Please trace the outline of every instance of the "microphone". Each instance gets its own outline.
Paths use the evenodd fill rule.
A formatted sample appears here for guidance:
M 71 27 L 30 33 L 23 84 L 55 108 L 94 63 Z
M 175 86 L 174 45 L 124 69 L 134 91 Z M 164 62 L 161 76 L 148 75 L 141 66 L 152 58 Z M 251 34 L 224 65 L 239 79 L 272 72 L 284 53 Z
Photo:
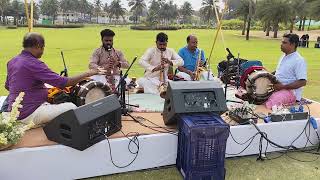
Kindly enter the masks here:
M 226 49 L 229 54 L 228 56 L 230 56 L 230 58 L 234 58 L 234 56 L 229 49 L 230 48 L 226 48 Z

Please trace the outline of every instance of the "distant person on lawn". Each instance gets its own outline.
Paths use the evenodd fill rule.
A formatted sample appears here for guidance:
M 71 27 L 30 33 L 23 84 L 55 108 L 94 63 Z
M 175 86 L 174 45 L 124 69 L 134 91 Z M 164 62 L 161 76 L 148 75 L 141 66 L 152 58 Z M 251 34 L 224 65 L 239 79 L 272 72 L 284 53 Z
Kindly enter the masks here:
M 5 87 L 9 92 L 8 100 L 9 104 L 8 111 L 11 111 L 13 102 L 20 92 L 24 92 L 25 94 L 22 102 L 22 106 L 18 120 L 20 120 L 24 123 L 28 123 L 32 121 L 36 126 L 41 125 L 50 121 L 60 114 L 76 107 L 73 103 L 50 104 L 47 102 L 48 94 L 48 90 L 45 86 L 46 83 L 56 87 L 62 88 L 75 85 L 85 78 L 101 73 L 100 69 L 96 68 L 76 76 L 70 77 L 63 77 L 54 72 L 43 62 L 40 59 L 43 54 L 45 46 L 45 41 L 43 36 L 38 33 L 27 33 L 23 39 L 23 48 L 22 52 L 7 63 L 7 77 Z

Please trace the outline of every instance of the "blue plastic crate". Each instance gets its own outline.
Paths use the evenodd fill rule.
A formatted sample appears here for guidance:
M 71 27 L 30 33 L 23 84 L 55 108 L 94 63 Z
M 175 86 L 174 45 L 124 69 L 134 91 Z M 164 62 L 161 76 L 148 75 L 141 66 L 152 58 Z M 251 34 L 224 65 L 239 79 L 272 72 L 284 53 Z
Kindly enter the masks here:
M 226 143 L 227 139 L 229 135 L 229 125 L 223 121 L 219 115 L 212 113 L 196 113 L 191 114 L 184 114 L 180 115 L 179 125 L 178 149 L 176 166 L 182 173 L 185 179 L 200 179 L 191 177 L 197 177 L 202 174 L 206 174 L 203 179 L 211 173 L 213 179 L 223 179 L 225 173 L 224 166 Z

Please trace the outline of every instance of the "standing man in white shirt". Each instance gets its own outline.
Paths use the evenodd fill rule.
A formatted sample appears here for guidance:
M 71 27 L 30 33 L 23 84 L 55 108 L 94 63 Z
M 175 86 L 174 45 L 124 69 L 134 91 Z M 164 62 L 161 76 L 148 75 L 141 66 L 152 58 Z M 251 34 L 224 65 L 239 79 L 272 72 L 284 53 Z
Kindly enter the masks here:
M 273 86 L 276 91 L 282 90 L 284 89 L 289 90 L 293 90 L 296 98 L 296 101 L 300 101 L 302 97 L 302 87 L 306 85 L 307 81 L 307 66 L 305 61 L 303 57 L 297 52 L 297 48 L 299 41 L 299 36 L 295 34 L 285 34 L 282 41 L 281 46 L 281 50 L 285 54 L 281 57 L 277 67 L 275 75 L 278 81 L 278 83 Z
M 139 63 L 145 70 L 144 77 L 140 78 L 137 82 L 139 86 L 140 90 L 144 90 L 144 93 L 156 94 L 160 94 L 159 88 L 162 82 L 160 80 L 160 71 L 163 70 L 165 78 L 163 81 L 167 81 L 168 77 L 167 75 L 169 66 L 173 66 L 175 67 L 183 65 L 183 59 L 172 49 L 167 47 L 168 37 L 165 33 L 161 32 L 156 37 L 156 47 L 149 48 L 141 58 Z

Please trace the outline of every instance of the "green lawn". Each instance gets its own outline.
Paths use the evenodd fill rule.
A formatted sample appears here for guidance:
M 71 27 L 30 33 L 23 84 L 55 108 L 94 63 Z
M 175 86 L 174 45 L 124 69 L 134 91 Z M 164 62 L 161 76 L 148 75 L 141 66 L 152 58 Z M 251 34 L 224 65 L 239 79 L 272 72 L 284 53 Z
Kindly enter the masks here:
M 87 67 L 90 56 L 94 49 L 100 45 L 100 37 L 99 33 L 105 26 L 89 27 L 78 29 L 55 29 L 35 28 L 34 31 L 42 33 L 46 40 L 46 46 L 45 53 L 42 60 L 46 62 L 54 71 L 59 72 L 63 69 L 60 51 L 63 50 L 68 68 L 71 75 L 84 71 Z M 245 41 L 243 37 L 239 36 L 239 31 L 224 31 L 224 35 L 226 46 L 230 48 L 236 56 L 240 52 L 240 57 L 250 59 L 257 59 L 262 60 L 264 65 L 272 72 L 275 68 L 281 53 L 279 40 L 269 40 L 253 38 L 249 41 Z M 126 27 L 111 28 L 116 32 L 115 43 L 115 47 L 120 49 L 124 52 L 127 59 L 131 61 L 136 55 L 140 57 L 148 47 L 155 46 L 155 37 L 158 31 L 133 31 Z M 6 67 L 6 62 L 21 51 L 22 37 L 27 32 L 26 28 L 15 29 L 11 30 L 0 28 L 0 68 L 1 72 L 0 77 L 0 95 L 6 95 L 7 93 L 3 86 L 5 81 Z M 305 89 L 305 93 L 306 97 L 318 100 L 320 99 L 316 92 L 320 87 L 320 78 L 319 74 L 320 64 L 320 49 L 308 48 L 299 49 L 299 51 L 306 59 L 308 63 L 308 74 L 309 80 L 308 85 Z M 215 34 L 215 30 L 180 30 L 178 31 L 168 31 L 169 39 L 169 47 L 173 48 L 177 50 L 185 45 L 185 41 L 186 36 L 192 33 L 197 35 L 199 39 L 199 47 L 205 50 L 208 57 L 212 44 L 213 38 Z M 226 53 L 220 37 L 216 44 L 211 61 L 213 71 L 216 72 L 216 64 L 225 58 Z M 136 63 L 130 73 L 130 76 L 142 76 L 143 70 Z M 313 48 L 313 43 L 309 46 Z
M 74 75 L 87 69 L 89 58 L 94 49 L 100 45 L 100 41 L 99 32 L 106 27 L 101 26 L 99 27 L 88 27 L 80 29 L 52 29 L 36 28 L 35 31 L 42 33 L 46 39 L 46 45 L 45 54 L 42 59 L 55 71 L 59 72 L 63 69 L 60 51 L 63 50 L 70 75 Z M 285 157 L 271 161 L 257 162 L 255 156 L 250 157 L 232 158 L 226 160 L 227 179 L 241 179 L 246 180 L 255 179 L 319 179 L 320 175 L 319 164 L 319 160 L 309 163 L 298 162 Z M 281 53 L 279 40 L 269 40 L 253 38 L 249 41 L 245 41 L 243 37 L 239 36 L 239 31 L 224 31 L 226 46 L 230 48 L 235 56 L 239 52 L 241 58 L 262 60 L 264 65 L 271 71 L 274 71 Z M 133 59 L 135 55 L 141 56 L 148 47 L 154 46 L 155 38 L 157 31 L 132 31 L 125 27 L 111 28 L 116 32 L 115 47 L 121 49 L 129 61 Z M 0 95 L 6 95 L 7 91 L 3 88 L 6 75 L 6 62 L 21 51 L 22 38 L 27 30 L 26 28 L 13 30 L 8 30 L 0 27 Z M 308 48 L 303 48 L 298 51 L 306 58 L 308 65 L 308 74 L 309 80 L 304 92 L 306 97 L 316 100 L 320 100 L 319 92 L 320 88 L 320 49 Z M 213 30 L 180 30 L 178 31 L 168 31 L 169 39 L 169 47 L 173 48 L 177 50 L 185 45 L 185 39 L 188 34 L 196 34 L 199 39 L 199 46 L 209 55 L 215 31 Z M 91 179 L 96 180 L 101 179 L 105 180 L 114 179 L 129 180 L 133 179 L 146 180 L 155 180 L 161 179 L 165 180 L 176 179 L 181 179 L 179 172 L 173 167 L 163 169 L 151 170 L 126 173 L 98 178 Z M 212 67 L 215 73 L 217 63 L 224 59 L 226 55 L 223 43 L 219 37 L 211 59 Z M 142 76 L 143 70 L 136 64 L 130 74 L 130 76 Z M 304 160 L 311 159 L 317 156 L 300 153 L 290 154 Z M 313 47 L 314 43 L 309 46 Z

